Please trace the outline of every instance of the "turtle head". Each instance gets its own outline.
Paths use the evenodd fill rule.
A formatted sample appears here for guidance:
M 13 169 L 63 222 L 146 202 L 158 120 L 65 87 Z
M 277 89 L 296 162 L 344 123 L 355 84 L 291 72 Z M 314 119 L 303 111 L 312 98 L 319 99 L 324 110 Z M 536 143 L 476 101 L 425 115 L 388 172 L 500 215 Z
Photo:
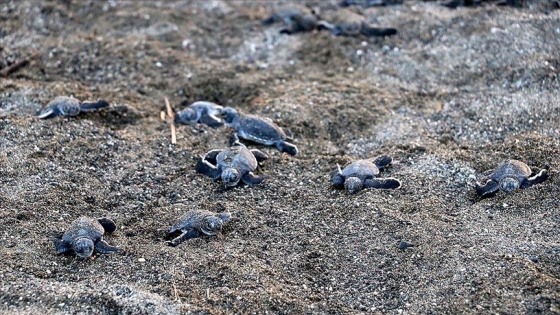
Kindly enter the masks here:
M 187 108 L 177 113 L 174 120 L 175 123 L 189 123 L 194 122 L 192 121 L 196 119 L 196 111 L 191 108 Z
M 87 258 L 91 256 L 93 252 L 94 248 L 94 243 L 92 239 L 87 237 L 80 237 L 73 242 L 72 247 L 72 248 L 76 254 L 78 256 L 82 258 Z
M 203 223 L 201 227 L 201 230 L 204 234 L 209 235 L 215 235 L 221 232 L 223 223 L 222 219 L 216 216 L 209 216 L 205 218 Z
M 361 180 L 357 177 L 347 177 L 344 183 L 345 188 L 350 194 L 354 194 L 359 192 L 359 191 L 363 189 L 363 184 Z
M 237 169 L 233 168 L 230 167 L 223 170 L 221 176 L 222 181 L 223 181 L 226 186 L 234 186 L 238 184 L 241 178 L 240 173 Z
M 225 107 L 222 111 L 221 115 L 225 123 L 229 125 L 234 124 L 236 119 L 239 115 L 237 111 L 233 108 L 229 107 Z
M 512 193 L 517 189 L 519 188 L 519 183 L 517 179 L 510 177 L 506 177 L 500 181 L 500 190 L 506 193 Z

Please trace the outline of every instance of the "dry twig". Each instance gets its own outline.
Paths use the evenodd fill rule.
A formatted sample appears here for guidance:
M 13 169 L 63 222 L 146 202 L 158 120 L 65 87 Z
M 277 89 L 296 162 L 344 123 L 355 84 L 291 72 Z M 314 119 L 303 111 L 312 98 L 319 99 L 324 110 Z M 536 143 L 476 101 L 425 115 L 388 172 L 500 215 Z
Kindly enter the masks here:
M 39 54 L 35 53 L 30 58 L 19 61 L 1 70 L 0 71 L 0 77 L 6 77 L 24 67 L 28 65 L 32 59 L 36 58 Z
M 164 99 L 167 111 L 167 115 L 169 116 L 171 129 L 171 142 L 172 144 L 176 144 L 176 133 L 174 121 L 174 114 L 172 110 L 167 97 L 164 97 Z

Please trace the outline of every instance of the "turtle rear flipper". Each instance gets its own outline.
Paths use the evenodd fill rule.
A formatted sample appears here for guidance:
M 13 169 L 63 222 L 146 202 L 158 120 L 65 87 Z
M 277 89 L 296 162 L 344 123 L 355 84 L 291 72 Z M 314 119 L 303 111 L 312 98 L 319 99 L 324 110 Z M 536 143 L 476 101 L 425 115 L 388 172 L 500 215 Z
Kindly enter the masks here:
M 106 218 L 98 218 L 97 220 L 103 227 L 106 233 L 111 233 L 115 231 L 117 227 L 114 221 L 110 219 Z
M 392 158 L 386 155 L 383 155 L 376 157 L 373 162 L 376 166 L 378 169 L 382 169 L 386 167 L 392 162 Z
M 521 188 L 527 188 L 540 183 L 544 182 L 548 177 L 547 171 L 548 170 L 544 169 L 537 174 L 532 177 L 529 178 L 522 183 Z
M 499 191 L 499 183 L 493 180 L 489 180 L 483 185 L 477 182 L 476 185 L 476 191 L 478 195 L 482 197 L 491 195 Z
M 397 29 L 393 28 L 381 28 L 365 26 L 361 29 L 361 33 L 366 36 L 375 36 L 379 37 L 390 36 L 396 35 L 398 33 Z
M 282 141 L 278 141 L 276 144 L 277 149 L 281 152 L 285 152 L 292 156 L 293 156 L 297 155 L 298 151 L 297 147 L 294 145 L 288 142 Z
M 221 173 L 216 166 L 215 166 L 211 164 L 207 161 L 201 158 L 197 161 L 196 167 L 195 168 L 197 172 L 205 175 L 212 178 L 212 179 L 216 179 L 220 178 Z
M 242 176 L 242 178 L 243 182 L 248 185 L 255 185 L 260 183 L 264 181 L 267 178 L 264 176 L 259 176 L 255 175 L 251 172 L 249 172 Z
M 261 151 L 257 149 L 252 149 L 250 150 L 254 157 L 256 158 L 257 162 L 261 162 L 268 159 L 268 156 L 266 154 Z
M 109 103 L 107 101 L 103 100 L 99 100 L 96 102 L 85 102 L 81 103 L 80 107 L 80 111 L 86 112 L 91 111 L 92 111 L 103 108 L 109 107 Z
M 401 184 L 400 181 L 394 178 L 372 178 L 364 180 L 364 186 L 369 188 L 390 189 L 396 189 L 400 188 Z
M 200 119 L 200 123 L 202 123 L 207 125 L 210 127 L 214 128 L 218 128 L 224 125 L 223 121 L 213 115 L 203 114 Z
M 199 231 L 195 229 L 190 229 L 186 231 L 185 231 L 179 236 L 175 238 L 168 242 L 168 245 L 174 247 L 187 240 L 193 238 L 199 237 L 200 235 Z
M 56 238 L 53 239 L 54 245 L 57 251 L 57 255 L 60 255 L 70 251 L 72 249 L 70 244 L 65 243 L 62 239 Z
M 52 118 L 63 115 L 62 111 L 60 110 L 59 106 L 55 105 L 53 106 L 51 106 L 41 111 L 38 115 L 39 118 L 42 119 L 47 119 Z
M 106 242 L 102 240 L 99 240 L 95 246 L 95 250 L 100 253 L 104 254 L 108 254 L 116 252 L 119 250 L 117 247 L 114 247 L 110 245 Z

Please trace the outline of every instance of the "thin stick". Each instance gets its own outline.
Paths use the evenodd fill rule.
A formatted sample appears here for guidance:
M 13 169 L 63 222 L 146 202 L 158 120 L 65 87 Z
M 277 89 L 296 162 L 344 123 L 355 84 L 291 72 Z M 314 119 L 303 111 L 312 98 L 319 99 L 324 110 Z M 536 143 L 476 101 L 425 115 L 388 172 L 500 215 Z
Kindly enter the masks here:
M 171 125 L 171 142 L 172 144 L 176 144 L 176 133 L 174 121 L 174 114 L 171 108 L 167 97 L 164 97 L 164 99 L 167 111 L 167 115 L 169 116 Z
M 36 58 L 38 55 L 38 53 L 34 53 L 30 58 L 19 61 L 15 63 L 10 66 L 5 68 L 0 71 L 0 77 L 6 77 L 24 67 L 28 65 L 32 59 Z

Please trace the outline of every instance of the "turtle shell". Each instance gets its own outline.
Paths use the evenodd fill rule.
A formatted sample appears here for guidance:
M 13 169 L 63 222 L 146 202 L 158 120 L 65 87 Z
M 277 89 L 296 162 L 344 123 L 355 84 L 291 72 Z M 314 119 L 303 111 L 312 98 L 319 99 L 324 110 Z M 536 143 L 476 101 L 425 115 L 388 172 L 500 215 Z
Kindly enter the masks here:
M 267 145 L 271 145 L 279 141 L 285 140 L 287 136 L 283 129 L 276 125 L 273 121 L 268 118 L 264 118 L 254 115 L 244 115 L 240 118 L 237 132 L 240 137 L 259 143 Z
M 379 174 L 379 170 L 377 166 L 371 161 L 367 160 L 358 160 L 345 167 L 342 171 L 342 175 L 344 178 L 353 177 L 359 177 L 362 181 L 367 178 L 372 178 Z
M 81 217 L 71 223 L 70 229 L 63 234 L 62 239 L 65 243 L 71 244 L 77 239 L 82 237 L 86 237 L 90 238 L 95 242 L 99 241 L 102 237 L 105 231 L 102 225 L 95 219 L 90 218 L 86 217 Z
M 514 160 L 509 161 L 501 164 L 491 173 L 490 178 L 495 181 L 499 182 L 503 179 L 509 177 L 517 179 L 520 184 L 529 177 L 532 173 L 530 167 L 526 164 L 520 161 Z
M 200 230 L 201 225 L 204 221 L 205 218 L 211 216 L 215 216 L 215 214 L 209 211 L 205 210 L 192 210 L 185 214 L 174 223 L 169 232 L 169 233 L 173 233 L 177 231 L 184 230 L 193 229 Z
M 77 116 L 80 112 L 80 106 L 81 102 L 77 98 L 60 96 L 50 102 L 47 106 L 52 107 L 56 106 L 64 116 Z
M 248 172 L 252 172 L 258 167 L 258 163 L 255 157 L 247 147 L 241 144 L 242 145 L 236 145 L 224 150 L 218 154 L 216 158 L 217 162 L 217 167 L 221 170 L 228 168 L 234 168 L 238 170 L 242 175 Z

